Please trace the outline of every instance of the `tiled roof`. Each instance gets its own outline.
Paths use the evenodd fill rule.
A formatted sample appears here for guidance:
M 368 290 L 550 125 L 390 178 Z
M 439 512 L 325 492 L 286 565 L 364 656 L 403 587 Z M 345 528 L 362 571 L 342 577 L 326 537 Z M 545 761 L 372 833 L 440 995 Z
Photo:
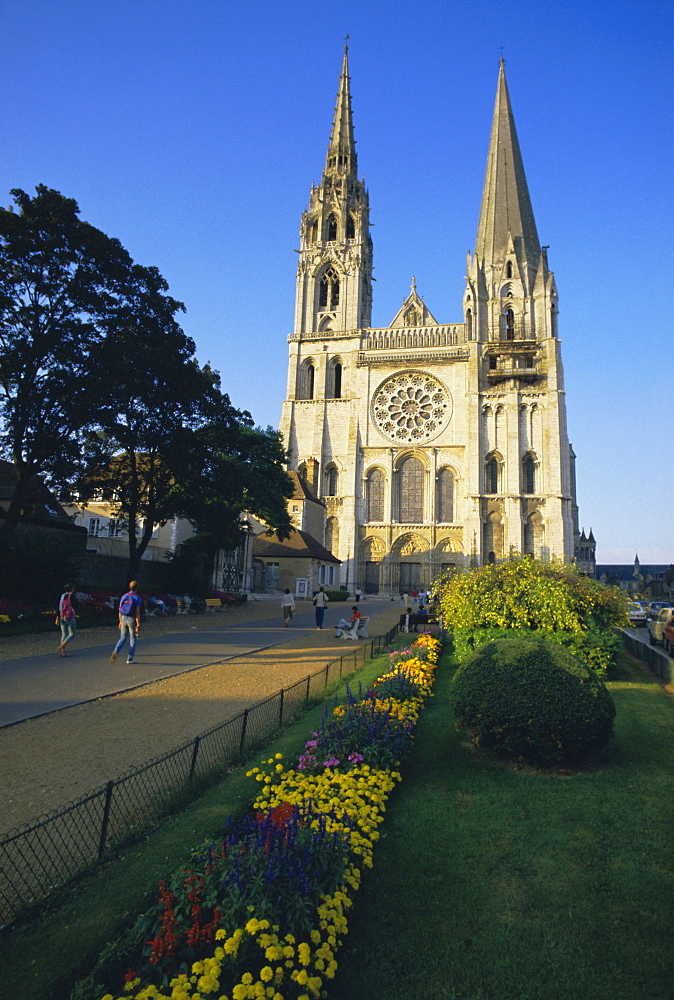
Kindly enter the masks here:
M 306 532 L 293 529 L 288 539 L 281 541 L 275 533 L 269 534 L 264 533 L 255 536 L 253 543 L 254 556 L 270 558 L 296 558 L 301 557 L 314 558 L 326 562 L 341 564 L 339 560 L 311 535 Z

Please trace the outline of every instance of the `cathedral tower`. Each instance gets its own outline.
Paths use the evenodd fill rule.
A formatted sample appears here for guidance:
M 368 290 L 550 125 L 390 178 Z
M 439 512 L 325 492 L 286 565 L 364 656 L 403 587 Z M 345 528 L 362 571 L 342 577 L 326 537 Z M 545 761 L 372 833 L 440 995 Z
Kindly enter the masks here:
M 288 386 L 280 428 L 290 452 L 290 468 L 298 471 L 327 505 L 325 545 L 342 560 L 343 585 L 392 594 L 429 585 L 440 572 L 504 559 L 514 552 L 572 560 L 579 539 L 572 452 L 567 438 L 562 366 L 557 330 L 557 292 L 545 249 L 540 246 L 501 60 L 475 253 L 469 254 L 462 323 L 439 324 L 419 294 L 415 281 L 388 328 L 370 327 L 372 254 L 367 190 L 358 179 L 347 56 L 345 50 L 331 135 L 321 184 L 311 189 L 309 204 L 301 219 L 294 332 L 289 337 Z

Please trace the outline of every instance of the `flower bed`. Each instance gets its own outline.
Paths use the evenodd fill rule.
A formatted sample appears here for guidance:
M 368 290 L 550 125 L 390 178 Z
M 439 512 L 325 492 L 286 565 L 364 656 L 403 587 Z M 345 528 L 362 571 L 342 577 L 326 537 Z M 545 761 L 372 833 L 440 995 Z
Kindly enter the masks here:
M 389 670 L 357 697 L 348 692 L 346 702 L 325 713 L 295 766 L 286 767 L 280 753 L 248 772 L 260 785 L 251 812 L 242 819 L 230 821 L 224 836 L 195 850 L 189 866 L 159 884 L 157 904 L 139 919 L 123 940 L 109 947 L 91 976 L 79 983 L 71 997 L 81 1000 L 253 1000 L 315 1000 L 327 996 L 326 985 L 337 969 L 336 952 L 348 929 L 346 915 L 360 882 L 363 868 L 372 866 L 372 855 L 389 794 L 401 778 L 396 765 L 411 746 L 414 725 L 426 697 L 430 694 L 440 641 L 422 634 L 412 646 L 391 655 Z M 104 992 L 115 983 L 118 992 Z

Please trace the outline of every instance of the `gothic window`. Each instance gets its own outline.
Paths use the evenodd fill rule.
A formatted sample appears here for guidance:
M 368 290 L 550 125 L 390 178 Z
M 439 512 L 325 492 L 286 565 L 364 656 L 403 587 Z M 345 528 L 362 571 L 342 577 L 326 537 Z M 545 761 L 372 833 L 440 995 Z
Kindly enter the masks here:
M 508 261 L 507 266 L 506 273 L 506 277 L 510 280 L 513 276 L 513 271 L 512 262 Z
M 339 399 L 342 395 L 342 365 L 338 360 L 333 360 L 329 366 L 328 391 L 329 398 Z
M 529 455 L 524 458 L 523 465 L 523 489 L 526 494 L 531 494 L 535 493 L 535 464 L 533 456 Z
M 348 214 L 346 222 L 346 239 L 355 239 L 355 220 L 352 214 Z
M 418 459 L 411 457 L 402 462 L 398 473 L 399 495 L 399 520 L 403 523 L 422 523 L 424 519 L 424 469 L 422 464 Z
M 301 399 L 310 400 L 314 398 L 315 382 L 315 369 L 312 361 L 305 361 L 301 367 L 299 375 L 298 398 Z
M 454 519 L 454 477 L 450 469 L 445 468 L 440 471 L 437 481 L 436 510 L 436 522 L 441 523 L 452 522 Z
M 380 522 L 384 521 L 385 490 L 385 477 L 382 469 L 374 469 L 368 474 L 366 486 L 367 522 Z
M 329 216 L 327 227 L 327 241 L 337 241 L 337 227 L 338 227 L 336 215 L 334 213 Z
M 497 359 L 498 361 L 497 355 L 491 354 L 489 357 L 489 370 L 497 370 Z
M 495 494 L 499 492 L 499 477 L 500 469 L 498 459 L 493 457 L 488 460 L 486 468 L 486 477 L 485 492 L 489 494 Z
M 554 302 L 551 307 L 551 333 L 552 337 L 557 337 L 557 310 Z
M 326 475 L 326 496 L 336 496 L 338 488 L 338 469 L 332 464 L 328 469 Z
M 513 309 L 507 309 L 505 315 L 505 320 L 506 340 L 515 340 L 515 321 Z
M 472 322 L 473 318 L 471 309 L 468 309 L 466 313 L 466 324 L 467 338 L 469 341 L 473 339 L 473 327 Z
M 312 244 L 316 242 L 318 237 L 318 222 L 315 220 L 310 220 L 307 230 L 308 234 L 308 242 Z
M 339 303 L 339 278 L 334 268 L 330 267 L 322 275 L 319 288 L 319 308 L 324 309 L 334 309 Z

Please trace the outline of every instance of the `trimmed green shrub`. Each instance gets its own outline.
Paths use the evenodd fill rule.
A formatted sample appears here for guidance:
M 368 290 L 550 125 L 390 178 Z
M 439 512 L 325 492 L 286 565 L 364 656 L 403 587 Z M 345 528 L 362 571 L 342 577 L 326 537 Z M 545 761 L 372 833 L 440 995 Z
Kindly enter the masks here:
M 497 627 L 475 627 L 455 628 L 452 633 L 455 654 L 459 660 L 463 660 L 474 651 L 486 643 L 502 637 L 543 640 L 563 646 L 575 655 L 585 665 L 592 668 L 598 676 L 605 680 L 609 678 L 612 669 L 617 661 L 617 656 L 622 646 L 620 638 L 612 631 L 603 631 L 593 627 L 580 632 L 561 631 L 553 632 L 542 632 L 538 630 Z
M 611 696 L 600 678 L 563 647 L 541 639 L 499 638 L 486 644 L 469 656 L 457 672 L 453 681 L 451 700 L 459 724 L 474 735 L 479 745 L 529 762 L 546 765 L 577 761 L 604 745 L 611 736 L 615 709 Z

